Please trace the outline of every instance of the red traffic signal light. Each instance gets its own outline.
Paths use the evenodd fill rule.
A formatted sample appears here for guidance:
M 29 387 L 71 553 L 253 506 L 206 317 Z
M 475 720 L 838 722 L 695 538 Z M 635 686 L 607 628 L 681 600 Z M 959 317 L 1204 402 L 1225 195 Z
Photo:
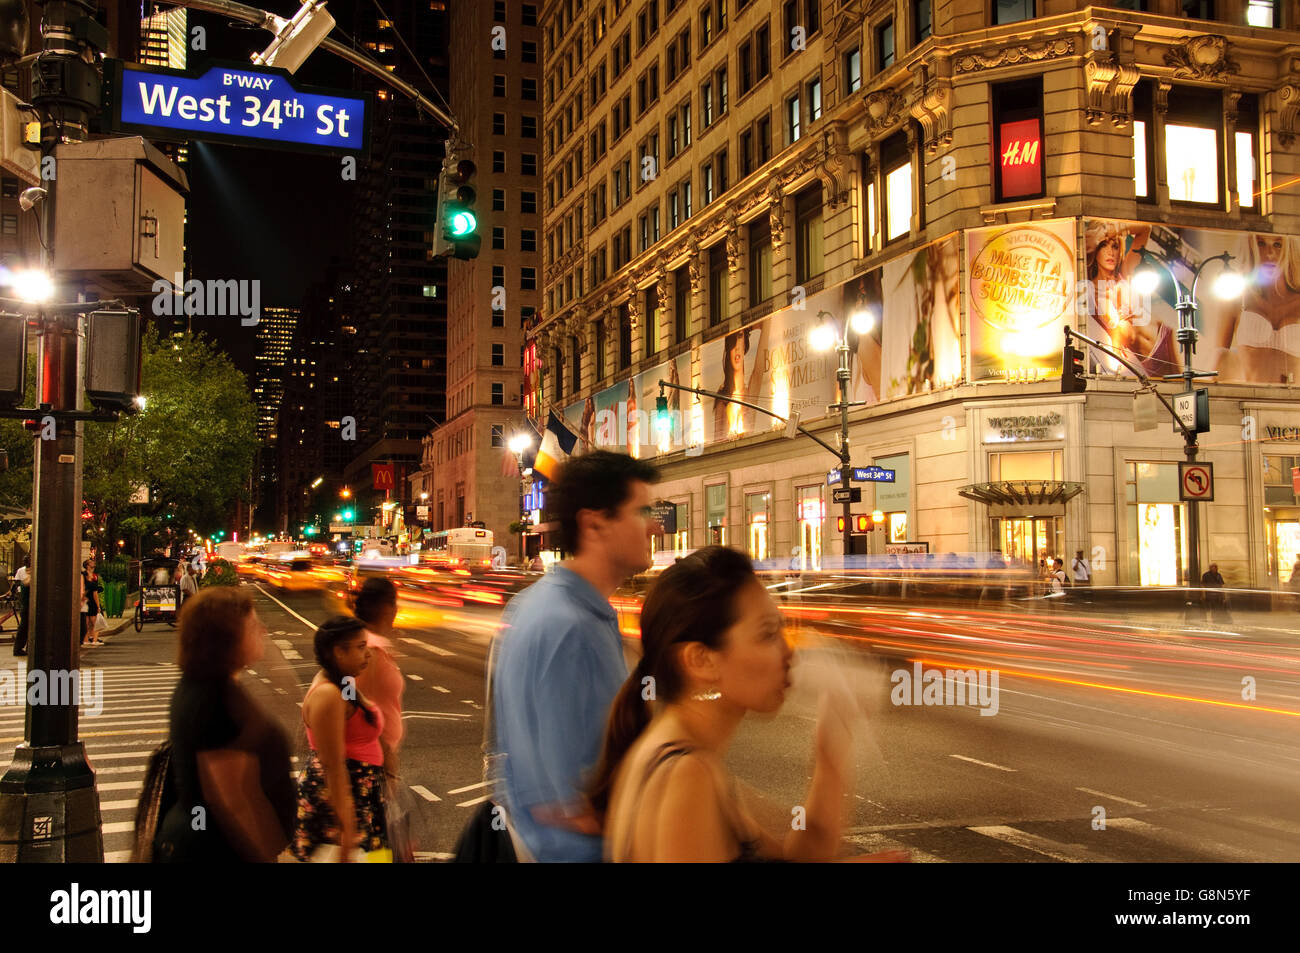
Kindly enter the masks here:
M 860 533 L 868 532 L 872 530 L 872 522 L 870 517 L 865 515 L 858 515 L 855 517 L 856 523 L 856 531 Z
M 1077 348 L 1073 347 L 1067 338 L 1063 353 L 1063 363 L 1061 383 L 1061 393 L 1078 393 L 1086 390 L 1087 382 L 1085 375 L 1084 352 Z

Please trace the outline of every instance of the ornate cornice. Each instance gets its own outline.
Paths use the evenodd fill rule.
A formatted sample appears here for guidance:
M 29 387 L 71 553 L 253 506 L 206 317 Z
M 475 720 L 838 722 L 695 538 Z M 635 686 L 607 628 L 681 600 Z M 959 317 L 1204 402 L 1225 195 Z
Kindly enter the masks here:
M 1270 94 L 1277 117 L 1276 128 L 1279 144 L 1289 148 L 1294 144 L 1298 130 L 1297 128 L 1300 117 L 1300 82 L 1292 82 L 1284 85 Z
M 1230 57 L 1231 49 L 1226 37 L 1213 35 L 1199 35 L 1185 38 L 1183 42 L 1166 51 L 1164 61 L 1166 65 L 1174 68 L 1174 78 L 1215 79 L 1240 71 L 1240 65 Z
M 778 249 L 784 244 L 785 236 L 785 219 L 783 190 L 780 182 L 774 179 L 768 183 L 767 193 L 771 204 L 768 210 L 772 243 L 773 249 Z
M 878 137 L 901 121 L 905 115 L 906 99 L 901 93 L 893 89 L 884 88 L 870 91 L 862 98 L 868 114 L 868 129 L 873 137 Z
M 1076 55 L 1079 41 L 1076 35 L 1054 37 L 1037 43 L 1025 43 L 973 51 L 956 55 L 954 64 L 956 73 L 971 73 L 1025 63 L 1061 58 Z
M 833 212 L 848 202 L 851 165 L 847 127 L 844 123 L 832 122 L 822 131 L 821 150 L 821 165 L 818 172 L 826 192 L 828 208 Z
M 910 107 L 910 115 L 922 125 L 926 152 L 930 156 L 935 156 L 940 148 L 951 145 L 953 136 L 952 127 L 952 106 L 954 98 L 950 59 L 946 57 L 937 57 L 932 64 L 922 61 L 913 66 L 913 73 L 917 75 L 916 84 L 916 96 Z
M 1085 119 L 1092 125 L 1102 124 L 1109 115 L 1113 127 L 1126 128 L 1132 120 L 1132 92 L 1141 75 L 1139 69 L 1130 61 L 1132 57 L 1122 55 L 1117 49 L 1086 51 L 1084 68 L 1086 89 Z M 1131 37 L 1127 45 L 1131 47 Z

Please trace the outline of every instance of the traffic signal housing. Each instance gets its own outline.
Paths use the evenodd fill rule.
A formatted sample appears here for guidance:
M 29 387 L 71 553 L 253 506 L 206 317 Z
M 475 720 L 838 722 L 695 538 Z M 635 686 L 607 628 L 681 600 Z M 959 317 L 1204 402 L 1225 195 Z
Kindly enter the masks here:
M 1068 338 L 1064 347 L 1061 386 L 1061 393 L 1080 393 L 1086 391 L 1087 381 L 1085 376 L 1084 353 L 1081 349 L 1073 347 Z
M 478 226 L 477 214 L 475 210 L 476 192 L 470 183 L 476 173 L 476 166 L 471 160 L 461 160 L 453 166 L 446 165 L 439 179 L 437 225 L 435 230 L 433 256 L 447 255 L 462 260 L 469 260 L 478 257 L 481 239 L 477 232 Z

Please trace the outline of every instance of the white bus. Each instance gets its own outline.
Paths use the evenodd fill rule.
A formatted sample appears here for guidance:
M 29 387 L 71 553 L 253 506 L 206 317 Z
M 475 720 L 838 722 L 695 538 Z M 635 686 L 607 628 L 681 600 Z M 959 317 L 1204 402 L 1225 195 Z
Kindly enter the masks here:
M 491 567 L 491 553 L 493 546 L 493 534 L 489 530 L 470 527 L 461 527 L 436 532 L 426 536 L 421 554 L 421 561 L 451 568 L 474 569 Z

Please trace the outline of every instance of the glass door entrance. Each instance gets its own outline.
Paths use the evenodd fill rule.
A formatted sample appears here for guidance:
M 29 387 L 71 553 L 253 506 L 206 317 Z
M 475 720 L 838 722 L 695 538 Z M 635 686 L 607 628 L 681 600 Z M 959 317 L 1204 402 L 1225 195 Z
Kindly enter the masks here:
M 1268 522 L 1269 532 L 1269 572 L 1280 588 L 1293 588 L 1292 570 L 1300 556 L 1300 521 L 1291 510 L 1285 515 L 1280 514 Z
M 1000 543 L 1001 552 L 1008 559 L 1038 569 L 1043 559 L 1066 558 L 1063 549 L 1063 517 L 1044 517 L 994 518 L 992 537 L 995 543 Z

